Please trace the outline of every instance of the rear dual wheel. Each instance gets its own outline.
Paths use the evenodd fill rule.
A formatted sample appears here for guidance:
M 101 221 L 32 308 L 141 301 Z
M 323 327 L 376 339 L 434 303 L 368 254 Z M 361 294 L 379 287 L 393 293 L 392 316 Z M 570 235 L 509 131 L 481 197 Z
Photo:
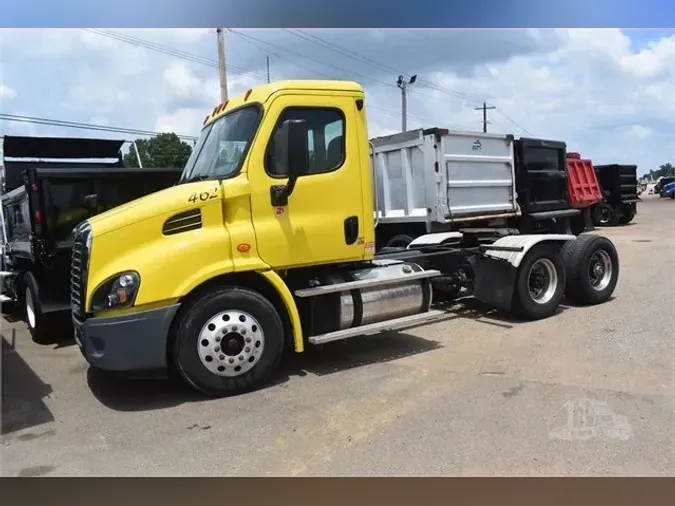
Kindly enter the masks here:
M 538 320 L 554 315 L 564 295 L 566 282 L 564 265 L 559 254 L 559 248 L 554 244 L 544 244 L 535 245 L 525 257 L 519 267 L 516 280 L 514 296 L 514 310 L 522 316 L 532 320 Z
M 597 235 L 585 235 L 579 237 L 574 241 L 567 242 L 562 248 L 561 256 L 565 265 L 567 282 L 566 296 L 571 302 L 590 305 L 605 303 L 612 295 L 618 282 L 619 270 L 618 254 L 615 247 L 611 241 L 605 237 Z

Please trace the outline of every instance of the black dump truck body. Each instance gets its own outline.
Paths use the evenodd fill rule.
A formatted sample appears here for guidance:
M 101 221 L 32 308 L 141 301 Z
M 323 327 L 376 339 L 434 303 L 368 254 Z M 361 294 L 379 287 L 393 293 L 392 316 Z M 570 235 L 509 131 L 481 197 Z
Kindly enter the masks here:
M 607 165 L 595 165 L 594 169 L 603 192 L 604 202 L 595 205 L 593 209 L 593 218 L 596 225 L 603 226 L 630 223 L 637 213 L 637 203 L 642 201 L 638 195 L 638 188 L 637 165 L 630 165 L 611 164 Z
M 175 184 L 183 171 L 179 168 L 159 169 L 124 168 L 120 150 L 125 141 L 92 139 L 18 137 L 4 137 L 4 190 L 2 198 L 3 238 L 3 295 L 19 303 L 34 339 L 38 342 L 54 342 L 69 331 L 60 324 L 68 324 L 70 264 L 73 227 L 92 216 Z M 26 299 L 31 290 L 33 325 L 28 317 Z M 60 335 L 50 331 L 48 336 L 43 330 L 47 324 L 54 330 L 58 326 Z
M 558 141 L 528 138 L 520 138 L 515 142 L 514 149 L 517 200 L 522 213 L 522 225 L 518 227 L 524 231 L 533 232 L 543 227 L 560 231 L 565 231 L 570 217 L 580 216 L 580 211 L 571 207 L 568 197 L 567 176 L 566 143 Z

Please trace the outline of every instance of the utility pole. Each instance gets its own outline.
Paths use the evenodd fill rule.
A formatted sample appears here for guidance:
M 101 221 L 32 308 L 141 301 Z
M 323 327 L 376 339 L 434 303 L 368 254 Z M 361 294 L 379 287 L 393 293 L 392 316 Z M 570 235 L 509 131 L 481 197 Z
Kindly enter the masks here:
M 225 102 L 228 98 L 227 81 L 226 66 L 225 43 L 223 29 L 219 28 L 216 29 L 218 48 L 218 57 L 220 81 L 221 95 L 221 102 Z
M 407 94 L 408 86 L 412 84 L 416 81 L 417 75 L 413 75 L 410 79 L 406 81 L 406 80 L 401 74 L 397 81 L 397 86 L 401 89 L 402 97 L 402 131 L 405 132 L 407 131 Z
M 270 71 L 269 60 L 269 56 L 267 56 L 266 59 L 267 77 L 267 83 L 270 83 Z
M 487 123 L 488 125 L 487 116 L 487 110 L 497 109 L 496 108 L 495 106 L 487 106 L 486 102 L 483 102 L 483 103 L 482 107 L 478 107 L 473 109 L 478 111 L 482 110 L 483 112 L 483 122 L 482 120 L 483 128 L 483 133 L 487 133 Z

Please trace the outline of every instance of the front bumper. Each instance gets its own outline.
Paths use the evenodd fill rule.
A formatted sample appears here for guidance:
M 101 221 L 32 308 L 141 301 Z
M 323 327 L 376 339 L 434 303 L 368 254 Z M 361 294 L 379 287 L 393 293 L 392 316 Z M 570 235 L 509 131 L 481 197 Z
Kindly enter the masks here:
M 84 356 L 91 365 L 106 371 L 124 373 L 140 373 L 154 371 L 164 371 L 168 370 L 167 344 L 171 323 L 181 304 L 173 305 L 126 315 L 86 319 L 82 322 L 73 318 L 74 336 Z

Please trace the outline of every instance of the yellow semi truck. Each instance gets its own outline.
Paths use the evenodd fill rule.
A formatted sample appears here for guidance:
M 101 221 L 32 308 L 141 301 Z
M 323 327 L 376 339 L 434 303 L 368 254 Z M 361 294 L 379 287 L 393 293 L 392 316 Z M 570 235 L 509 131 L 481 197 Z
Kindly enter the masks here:
M 308 346 L 434 321 L 447 313 L 439 303 L 454 299 L 462 288 L 469 290 L 478 299 L 533 320 L 554 315 L 564 295 L 585 305 L 605 302 L 615 290 L 620 266 L 615 248 L 608 239 L 594 235 L 521 235 L 509 229 L 479 229 L 425 234 L 405 247 L 375 250 L 376 204 L 371 153 L 367 130 L 365 93 L 360 85 L 352 82 L 299 80 L 262 85 L 216 107 L 205 119 L 202 133 L 177 185 L 91 218 L 75 229 L 71 271 L 71 305 L 76 339 L 88 363 L 100 369 L 130 374 L 175 372 L 196 389 L 215 397 L 255 389 L 269 380 L 288 346 L 300 353 Z

